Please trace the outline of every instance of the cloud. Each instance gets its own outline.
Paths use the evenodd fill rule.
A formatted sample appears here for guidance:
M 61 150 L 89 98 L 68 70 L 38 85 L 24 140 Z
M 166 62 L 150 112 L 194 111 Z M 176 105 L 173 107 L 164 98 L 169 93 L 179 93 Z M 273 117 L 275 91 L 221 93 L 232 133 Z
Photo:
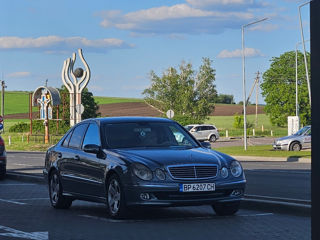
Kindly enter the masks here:
M 270 31 L 277 30 L 279 27 L 279 25 L 273 24 L 256 24 L 249 28 L 250 31 L 257 31 L 255 30 L 261 31 L 265 31 L 269 32 Z
M 186 2 L 193 6 L 193 7 L 211 9 L 215 8 L 216 9 L 239 9 L 241 8 L 242 10 L 246 9 L 259 8 L 269 5 L 260 1 L 250 0 L 186 0 Z
M 255 18 L 254 13 L 247 11 L 227 11 L 205 10 L 199 9 L 186 4 L 177 4 L 172 6 L 163 6 L 131 12 L 125 14 L 119 11 L 101 11 L 98 15 L 103 18 L 100 25 L 105 28 L 115 28 L 123 30 L 127 30 L 138 33 L 152 33 L 177 34 L 220 33 L 229 28 L 238 28 L 243 24 Z
M 14 72 L 12 73 L 6 74 L 6 77 L 9 78 L 16 78 L 27 77 L 31 75 L 31 73 L 29 72 Z
M 112 38 L 92 40 L 82 37 L 67 37 L 67 38 L 56 36 L 44 36 L 36 38 L 22 38 L 14 36 L 7 36 L 5 37 L 0 37 L 0 50 L 28 50 L 45 51 L 49 53 L 62 52 L 69 51 L 78 48 L 82 48 L 87 51 L 96 52 L 106 52 L 107 50 L 119 48 L 130 48 L 134 46 L 127 43 L 120 39 Z
M 217 57 L 220 58 L 238 58 L 242 57 L 242 51 L 241 49 L 237 49 L 232 51 L 227 50 L 223 50 L 219 53 Z M 245 48 L 245 56 L 248 57 L 254 57 L 263 56 L 263 55 L 260 50 L 252 48 Z

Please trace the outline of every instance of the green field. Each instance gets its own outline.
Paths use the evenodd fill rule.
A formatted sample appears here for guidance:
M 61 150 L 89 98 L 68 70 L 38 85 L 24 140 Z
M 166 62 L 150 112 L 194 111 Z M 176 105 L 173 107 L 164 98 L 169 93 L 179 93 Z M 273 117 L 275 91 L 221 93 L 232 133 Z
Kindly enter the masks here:
M 19 91 L 6 91 L 5 93 L 5 97 L 4 101 L 5 105 L 4 110 L 5 115 L 10 114 L 22 113 L 26 113 L 29 112 L 29 92 Z M 33 108 L 33 111 L 36 111 L 37 109 L 38 108 Z M 0 108 L 1 110 L 1 105 Z
M 209 119 L 205 121 L 207 122 L 206 123 L 215 125 L 219 130 L 221 136 L 225 136 L 225 133 L 227 129 L 229 133 L 229 136 L 242 136 L 243 134 L 243 129 L 237 129 L 233 128 L 234 116 L 209 116 Z M 266 114 L 258 114 L 258 124 L 256 128 L 255 129 L 255 134 L 261 136 L 271 136 L 271 129 L 273 133 L 273 136 L 286 136 L 287 134 L 287 128 L 285 127 L 280 127 L 272 126 L 271 122 Z M 255 115 L 247 115 L 247 121 L 251 123 L 255 123 Z M 252 129 L 248 129 L 248 135 L 253 135 Z
M 220 152 L 227 153 L 225 154 L 236 156 L 253 156 L 274 157 L 304 157 L 311 158 L 311 151 L 303 151 L 295 152 L 289 151 L 273 150 L 272 146 L 270 145 L 260 145 L 258 146 L 249 146 L 247 147 L 247 151 L 244 150 L 243 146 L 239 146 L 225 147 L 213 148 L 216 150 Z
M 143 102 L 143 99 L 133 98 L 128 98 L 112 97 L 108 97 L 94 96 L 95 101 L 99 104 L 106 104 L 117 103 L 134 102 Z

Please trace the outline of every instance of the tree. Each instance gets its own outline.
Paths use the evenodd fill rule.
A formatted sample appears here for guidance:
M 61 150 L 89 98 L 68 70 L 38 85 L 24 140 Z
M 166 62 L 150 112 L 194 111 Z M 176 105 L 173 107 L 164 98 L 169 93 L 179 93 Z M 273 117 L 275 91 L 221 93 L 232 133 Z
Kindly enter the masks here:
M 151 81 L 151 86 L 143 91 L 147 103 L 159 109 L 160 111 L 165 112 L 170 109 L 174 110 L 176 116 L 184 116 L 194 122 L 201 122 L 214 110 L 214 102 L 217 94 L 214 83 L 215 79 L 215 69 L 211 67 L 212 61 L 208 58 L 203 58 L 203 62 L 197 73 L 192 68 L 192 64 L 182 62 L 179 67 L 179 71 L 173 67 L 169 67 L 163 74 L 161 77 L 157 76 L 154 71 L 151 71 L 150 77 Z
M 84 107 L 84 111 L 82 114 L 82 119 L 93 118 L 98 117 L 102 114 L 98 112 L 99 108 L 98 104 L 95 101 L 91 92 L 89 92 L 87 88 L 84 88 L 82 92 L 81 99 L 82 104 Z M 69 121 L 70 117 L 70 98 L 69 93 L 65 86 L 63 86 L 59 89 L 61 100 L 62 98 L 62 103 L 60 103 L 64 105 L 64 107 L 61 106 L 59 109 L 59 115 L 64 119 L 68 121 Z
M 263 75 L 263 81 L 261 85 L 262 94 L 265 98 L 266 105 L 264 110 L 270 118 L 272 124 L 279 126 L 285 126 L 287 123 L 287 116 L 295 116 L 295 101 L 296 91 L 295 68 L 295 54 L 294 50 L 289 52 L 286 52 L 278 57 L 272 57 L 270 67 Z M 302 53 L 298 51 L 298 98 L 300 122 L 304 125 L 311 124 L 311 110 L 309 102 L 308 93 L 307 82 L 305 74 L 304 58 Z M 308 69 L 310 69 L 310 54 L 307 52 L 308 62 Z
M 223 94 L 219 94 L 217 97 L 216 101 L 214 102 L 218 103 L 231 104 L 235 104 L 234 100 L 234 96 L 233 95 Z

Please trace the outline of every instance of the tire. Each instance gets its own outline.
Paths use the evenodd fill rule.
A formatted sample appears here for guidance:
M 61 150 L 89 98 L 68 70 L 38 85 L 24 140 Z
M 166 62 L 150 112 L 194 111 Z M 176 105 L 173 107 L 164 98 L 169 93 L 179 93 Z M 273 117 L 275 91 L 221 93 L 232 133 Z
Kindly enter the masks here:
M 0 166 L 0 180 L 3 180 L 5 178 L 6 172 L 6 166 L 4 165 L 5 166 Z
M 49 180 L 49 195 L 51 204 L 54 208 L 61 209 L 69 209 L 72 204 L 72 199 L 71 199 L 67 197 L 63 196 L 63 191 L 59 175 L 58 175 L 57 171 L 53 171 L 50 175 Z
M 239 209 L 240 205 L 240 201 L 236 201 L 238 202 L 234 202 L 216 203 L 212 205 L 212 206 L 216 214 L 220 216 L 225 216 L 234 215 Z
M 216 136 L 215 135 L 211 135 L 209 139 L 210 142 L 215 142 L 216 140 Z
M 112 174 L 107 181 L 106 188 L 106 195 L 107 193 L 106 200 L 106 204 L 108 213 L 112 218 L 117 219 L 123 218 L 126 216 L 127 210 L 123 188 L 119 178 L 117 174 Z
M 300 143 L 296 142 L 294 142 L 290 144 L 290 146 L 289 150 L 292 151 L 300 151 L 301 150 L 301 146 Z

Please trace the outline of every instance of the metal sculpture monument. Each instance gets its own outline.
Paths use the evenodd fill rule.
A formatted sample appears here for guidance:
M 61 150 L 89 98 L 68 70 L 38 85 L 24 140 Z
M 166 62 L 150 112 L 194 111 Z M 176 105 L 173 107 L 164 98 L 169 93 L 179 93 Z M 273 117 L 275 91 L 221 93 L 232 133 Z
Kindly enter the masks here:
M 84 109 L 81 103 L 81 94 L 83 90 L 88 84 L 91 74 L 90 69 L 82 54 L 82 49 L 78 49 L 78 53 L 80 58 L 82 62 L 85 67 L 85 71 L 81 68 L 76 68 L 78 69 L 73 70 L 76 59 L 76 53 L 73 53 L 72 58 L 68 58 L 64 63 L 62 70 L 62 80 L 64 84 L 69 92 L 70 96 L 70 127 L 81 121 L 81 115 Z M 73 80 L 72 82 L 70 78 L 70 74 Z

